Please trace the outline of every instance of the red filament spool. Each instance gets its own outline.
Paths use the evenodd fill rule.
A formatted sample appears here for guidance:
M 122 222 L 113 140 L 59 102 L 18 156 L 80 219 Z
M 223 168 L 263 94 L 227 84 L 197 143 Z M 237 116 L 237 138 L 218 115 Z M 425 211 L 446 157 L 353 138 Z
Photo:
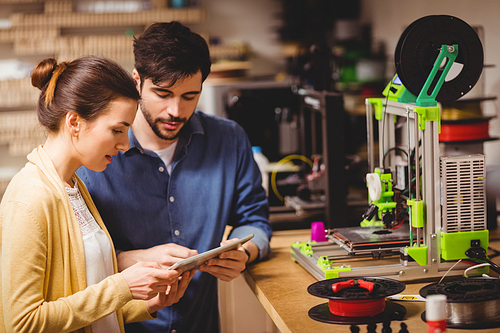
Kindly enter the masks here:
M 329 299 L 329 309 L 332 314 L 345 317 L 370 317 L 383 312 L 385 308 L 385 297 L 380 298 L 359 300 L 335 300 Z M 332 292 L 337 293 L 344 289 L 353 287 L 365 289 L 368 293 L 368 294 L 373 292 L 374 287 L 374 283 L 361 279 L 350 279 L 352 280 L 343 281 L 332 284 Z
M 358 325 L 362 324 L 382 322 L 396 320 L 402 320 L 406 313 L 406 308 L 402 305 L 392 302 L 386 302 L 385 298 L 390 295 L 398 294 L 406 288 L 404 282 L 381 277 L 344 277 L 319 281 L 309 286 L 308 291 L 311 295 L 328 299 L 328 303 L 323 303 L 313 307 L 308 312 L 309 317 L 322 322 L 338 324 L 354 324 Z
M 381 313 L 385 310 L 385 298 L 379 298 L 381 299 L 363 300 L 357 300 L 353 301 L 345 300 L 329 300 L 329 309 L 331 313 L 338 316 L 347 317 L 371 317 Z
M 441 124 L 441 132 L 439 135 L 439 141 L 442 142 L 471 141 L 480 140 L 485 140 L 490 138 L 489 133 L 489 125 L 488 121 L 482 121 L 484 122 L 479 122 L 467 124 Z

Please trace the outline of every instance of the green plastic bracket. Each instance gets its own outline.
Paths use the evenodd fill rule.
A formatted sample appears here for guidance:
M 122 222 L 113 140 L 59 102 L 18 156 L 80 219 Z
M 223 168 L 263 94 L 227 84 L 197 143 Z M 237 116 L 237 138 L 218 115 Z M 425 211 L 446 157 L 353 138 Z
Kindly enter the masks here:
M 378 214 L 380 219 L 383 212 L 389 211 L 395 208 L 397 204 L 393 200 L 394 192 L 392 188 L 392 173 L 387 173 L 381 174 L 381 170 L 377 168 L 374 172 L 378 173 L 382 182 L 382 191 L 381 196 L 379 200 L 373 202 L 379 209 Z
M 322 256 L 318 259 L 317 264 L 321 269 L 323 269 L 327 268 L 331 266 L 331 261 L 327 259 L 329 258 L 326 256 Z
M 442 45 L 441 50 L 428 77 L 427 78 L 418 96 L 416 96 L 406 89 L 399 78 L 397 73 L 393 78 L 389 84 L 384 89 L 382 94 L 387 97 L 387 99 L 403 103 L 414 103 L 418 106 L 426 107 L 429 106 L 437 106 L 436 97 L 440 90 L 445 80 L 446 76 L 451 68 L 458 54 L 458 44 L 454 44 L 452 45 Z M 376 119 L 380 121 L 381 117 Z
M 417 97 L 405 88 L 402 93 L 401 95 L 402 96 L 398 98 L 397 101 L 403 103 L 415 103 L 417 98 Z
M 375 118 L 380 121 L 382 119 L 383 105 L 382 99 L 378 98 L 368 98 L 369 103 L 373 104 L 375 112 Z
M 440 90 L 450 69 L 454 62 L 458 54 L 458 44 L 454 44 L 452 45 L 442 45 L 439 55 L 427 79 L 416 100 L 417 106 L 437 106 L 436 97 Z M 439 70 L 441 72 L 436 83 L 436 76 Z M 442 64 L 446 61 L 444 68 L 442 68 Z M 430 92 L 433 83 L 432 92 Z
M 420 247 L 414 246 L 410 246 L 412 247 L 406 247 L 405 249 L 408 254 L 409 255 L 421 266 L 426 266 L 428 262 L 428 255 L 427 257 L 428 247 L 426 246 L 418 246 Z
M 391 210 L 389 209 L 394 209 L 396 206 L 396 202 L 388 202 L 384 203 L 377 203 L 378 208 L 379 206 L 379 211 L 385 212 L 386 211 Z
M 396 101 L 400 98 L 406 89 L 405 88 L 402 84 L 402 83 L 399 79 L 398 75 L 396 74 L 393 78 L 389 84 L 387 84 L 382 93 L 384 97 L 385 95 L 389 100 Z
M 318 259 L 318 263 L 317 264 L 324 273 L 325 275 L 325 279 L 339 278 L 339 273 L 343 271 L 351 271 L 351 267 L 343 265 L 341 266 L 333 267 L 331 261 L 325 256 L 323 256 Z
M 440 117 L 441 111 L 439 106 L 435 106 L 433 107 L 416 107 L 412 110 L 419 114 L 419 129 L 421 130 L 425 130 L 425 122 L 428 121 L 437 121 L 439 125 L 439 134 L 441 130 L 441 128 Z
M 489 242 L 489 230 L 481 230 L 479 231 L 473 231 L 459 232 L 447 233 L 441 232 L 441 257 L 445 260 L 452 260 L 465 259 L 469 258 L 464 254 L 471 246 L 471 240 L 480 240 L 480 246 L 486 250 L 487 250 Z
M 424 224 L 423 221 L 423 200 L 410 199 L 408 200 L 407 201 L 407 205 L 410 207 L 411 211 L 410 217 L 411 225 L 416 228 L 422 228 Z
M 360 223 L 361 228 L 362 227 L 368 227 L 377 226 L 382 227 L 386 225 L 382 222 L 384 221 L 376 220 L 377 221 L 371 220 L 372 221 L 365 219 Z
M 296 242 L 293 243 L 292 242 L 291 247 L 295 248 L 299 248 L 302 254 L 303 253 L 305 255 L 313 255 L 312 245 L 317 243 L 315 242 L 317 241 L 312 241 L 308 240 L 310 241 Z M 293 254 L 293 250 L 291 248 L 290 252 Z
M 324 270 L 325 274 L 325 279 L 339 278 L 339 272 L 346 271 L 351 271 L 351 268 L 349 267 L 344 267 L 340 266 L 338 267 L 333 267 L 330 269 Z
M 415 103 L 417 97 L 407 90 L 402 83 L 397 74 L 396 74 L 391 81 L 385 88 L 382 93 L 385 96 L 390 100 L 399 102 L 404 103 Z
M 381 182 L 381 195 L 379 199 L 370 202 L 378 207 L 378 211 L 377 215 L 378 219 L 374 216 L 372 220 L 368 220 L 364 219 L 360 224 L 361 227 L 380 226 L 384 226 L 384 223 L 380 220 L 382 220 L 382 214 L 386 212 L 391 211 L 396 208 L 397 203 L 393 201 L 394 194 L 392 180 L 392 173 L 382 173 L 382 170 L 379 168 L 375 168 L 374 173 L 377 173 L 379 175 Z M 368 183 L 366 185 L 368 188 Z

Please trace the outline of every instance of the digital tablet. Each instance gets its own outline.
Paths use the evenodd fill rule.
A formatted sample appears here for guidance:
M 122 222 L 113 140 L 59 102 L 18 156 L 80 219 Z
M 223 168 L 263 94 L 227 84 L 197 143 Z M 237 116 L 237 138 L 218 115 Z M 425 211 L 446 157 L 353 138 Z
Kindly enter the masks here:
M 182 272 L 191 270 L 196 268 L 196 269 L 210 259 L 217 257 L 221 253 L 238 248 L 240 244 L 243 244 L 255 236 L 252 234 L 243 238 L 236 240 L 232 242 L 196 255 L 182 260 L 169 267 L 168 270 L 174 270 L 174 269 L 182 271 Z

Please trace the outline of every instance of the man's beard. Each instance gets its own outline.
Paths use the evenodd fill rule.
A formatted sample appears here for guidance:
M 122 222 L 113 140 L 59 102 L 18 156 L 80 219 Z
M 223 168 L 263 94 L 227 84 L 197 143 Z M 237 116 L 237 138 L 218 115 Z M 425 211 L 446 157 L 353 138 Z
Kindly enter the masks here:
M 160 138 L 166 140 L 175 140 L 179 136 L 180 132 L 189 118 L 172 117 L 164 118 L 159 118 L 153 119 L 150 112 L 145 107 L 141 100 L 139 102 L 140 108 L 146 120 L 155 134 Z M 181 128 L 175 131 L 166 129 L 162 125 L 163 122 L 177 122 L 182 124 Z

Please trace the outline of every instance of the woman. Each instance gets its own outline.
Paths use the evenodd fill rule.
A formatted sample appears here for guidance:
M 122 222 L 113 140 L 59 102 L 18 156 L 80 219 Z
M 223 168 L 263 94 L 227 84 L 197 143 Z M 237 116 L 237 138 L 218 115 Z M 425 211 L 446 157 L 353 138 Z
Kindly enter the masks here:
M 194 272 L 185 272 L 181 278 L 176 270 L 164 270 L 156 263 L 139 263 L 119 273 L 112 242 L 87 190 L 75 173 L 81 165 L 95 171 L 103 171 L 118 151 L 128 149 L 128 129 L 134 120 L 139 96 L 133 80 L 120 66 L 110 60 L 94 57 L 84 57 L 68 63 L 59 63 L 49 58 L 39 63 L 32 73 L 32 84 L 41 90 L 37 111 L 40 123 L 49 130 L 46 142 L 28 155 L 28 163 L 11 181 L 0 204 L 1 258 L 1 305 L 0 331 L 14 332 L 124 332 L 124 323 L 151 319 L 156 311 L 177 302 L 184 292 Z

